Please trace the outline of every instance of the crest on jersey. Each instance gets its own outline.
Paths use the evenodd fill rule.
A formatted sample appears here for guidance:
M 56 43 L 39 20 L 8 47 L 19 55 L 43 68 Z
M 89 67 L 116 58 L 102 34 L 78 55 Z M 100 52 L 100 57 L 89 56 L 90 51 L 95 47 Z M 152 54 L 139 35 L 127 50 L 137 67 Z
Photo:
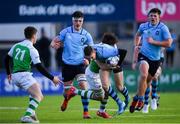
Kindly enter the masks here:
M 81 38 L 81 42 L 84 42 L 85 40 L 85 38 Z
M 159 31 L 156 31 L 155 34 L 158 35 L 159 35 Z

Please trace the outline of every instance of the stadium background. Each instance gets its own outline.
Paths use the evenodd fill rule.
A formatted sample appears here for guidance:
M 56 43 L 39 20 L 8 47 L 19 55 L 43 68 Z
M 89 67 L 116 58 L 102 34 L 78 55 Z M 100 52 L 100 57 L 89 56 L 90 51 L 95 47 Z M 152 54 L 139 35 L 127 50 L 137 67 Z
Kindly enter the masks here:
M 40 33 L 41 28 L 44 28 L 47 36 L 51 39 L 58 34 L 60 30 L 70 25 L 71 25 L 71 14 L 77 9 L 83 11 L 85 15 L 84 28 L 88 30 L 92 35 L 95 43 L 99 42 L 103 33 L 106 32 L 113 32 L 118 36 L 119 40 L 118 47 L 127 49 L 128 53 L 124 65 L 125 83 L 131 93 L 136 91 L 138 76 L 138 71 L 132 71 L 130 66 L 131 66 L 133 47 L 133 37 L 140 23 L 146 21 L 146 15 L 149 9 L 156 6 L 162 10 L 162 19 L 168 26 L 168 27 L 173 29 L 177 37 L 180 36 L 180 0 L 98 0 L 50 0 L 52 1 L 44 0 L 40 0 L 36 1 L 32 0 L 6 0 L 0 2 L 0 110 L 0 122 L 18 122 L 16 115 L 18 116 L 23 113 L 24 108 L 22 109 L 25 103 L 25 97 L 20 96 L 28 95 L 23 91 L 19 90 L 16 86 L 8 84 L 6 77 L 4 64 L 3 60 L 5 55 L 13 44 L 20 41 L 24 38 L 23 33 L 24 28 L 29 25 L 35 26 Z M 164 113 L 172 114 L 172 116 L 167 115 L 159 119 L 161 116 L 151 115 L 152 117 L 144 119 L 143 122 L 179 122 L 180 120 L 175 120 L 179 118 L 178 107 L 178 102 L 175 102 L 178 98 L 180 90 L 180 67 L 179 60 L 180 56 L 178 47 L 178 43 L 177 41 L 175 52 L 174 63 L 173 67 L 169 68 L 164 63 L 163 68 L 163 73 L 160 79 L 160 92 L 167 92 L 162 94 L 162 104 L 169 105 L 169 98 L 174 98 L 173 105 L 174 111 L 169 110 L 168 112 L 164 112 L 163 108 L 167 108 L 166 106 L 162 106 L 162 108 L 158 114 L 166 114 Z M 56 96 L 63 93 L 63 86 L 55 87 L 52 84 L 48 79 L 40 74 L 33 68 L 34 75 L 40 84 L 43 92 L 46 95 L 56 95 L 54 96 L 47 96 L 44 103 L 42 103 L 42 109 L 40 106 L 41 111 L 38 112 L 43 122 L 78 122 L 76 116 L 79 113 L 74 113 L 74 108 L 72 108 L 72 113 L 56 113 L 58 117 L 54 116 L 54 114 L 46 116 L 49 110 L 56 111 L 59 101 Z M 51 64 L 48 71 L 61 76 L 60 68 L 56 62 L 55 57 L 55 50 L 48 48 L 51 52 Z M 6 106 L 20 106 L 20 112 L 14 116 L 14 111 L 10 110 L 6 111 Z M 128 118 L 125 119 L 125 116 L 134 117 L 126 113 L 120 117 L 122 122 L 142 122 L 137 119 L 134 121 Z M 80 100 L 72 100 L 73 106 L 75 103 L 79 104 Z M 72 114 L 72 119 L 66 120 L 68 114 Z M 113 122 L 115 123 L 120 121 L 114 120 L 110 120 L 109 123 Z M 56 120 L 60 117 L 66 118 L 63 120 Z M 175 92 L 175 94 L 169 94 L 169 92 Z M 97 122 L 104 122 L 102 120 L 96 121 Z M 96 104 L 92 103 L 97 109 Z M 140 118 L 141 115 L 137 114 Z M 81 119 L 79 122 L 83 122 Z M 113 85 L 113 78 L 112 83 Z
M 153 7 L 159 7 L 162 11 L 162 19 L 169 27 L 173 29 L 177 37 L 180 36 L 180 15 L 180 0 L 164 0 L 166 1 L 158 0 L 123 0 L 119 1 L 103 0 L 100 1 L 90 0 L 85 1 L 81 0 L 57 0 L 51 1 L 39 0 L 35 2 L 32 0 L 28 0 L 28 2 L 23 0 L 15 0 L 13 1 L 8 0 L 4 1 L 1 1 L 0 8 L 0 76 L 1 74 L 0 83 L 0 96 L 13 95 L 24 95 L 24 92 L 18 89 L 16 86 L 12 86 L 8 84 L 5 73 L 3 60 L 5 55 L 13 44 L 20 41 L 24 38 L 23 33 L 23 29 L 28 25 L 32 25 L 38 28 L 40 33 L 40 28 L 44 28 L 47 36 L 51 39 L 58 34 L 60 30 L 70 25 L 71 25 L 71 14 L 76 10 L 82 10 L 85 15 L 84 28 L 88 30 L 92 34 L 95 44 L 99 42 L 101 37 L 104 32 L 113 32 L 118 36 L 119 40 L 118 47 L 127 49 L 128 53 L 124 64 L 125 82 L 130 92 L 134 92 L 136 88 L 137 80 L 138 75 L 136 71 L 132 71 L 130 67 L 131 65 L 133 49 L 133 37 L 138 27 L 141 22 L 146 21 L 146 15 L 149 9 Z M 160 79 L 161 91 L 180 91 L 180 67 L 179 60 L 180 56 L 178 47 L 178 43 L 176 43 L 175 57 L 173 58 L 175 59 L 173 67 L 167 68 L 165 63 L 164 68 L 163 74 Z M 54 87 L 47 78 L 44 77 L 40 74 L 33 68 L 34 74 L 41 84 L 42 85 L 42 89 L 45 94 L 57 94 L 62 93 L 63 86 L 61 86 L 58 88 Z M 47 48 L 51 50 L 51 64 L 49 70 L 60 75 L 60 69 L 57 64 L 55 58 L 55 49 Z M 39 33 L 39 38 L 41 34 Z

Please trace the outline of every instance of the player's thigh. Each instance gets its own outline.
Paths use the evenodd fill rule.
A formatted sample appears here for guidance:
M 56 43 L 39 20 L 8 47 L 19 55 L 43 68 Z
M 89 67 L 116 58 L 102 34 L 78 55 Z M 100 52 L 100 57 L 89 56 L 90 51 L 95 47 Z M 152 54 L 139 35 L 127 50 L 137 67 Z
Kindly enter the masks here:
M 86 75 L 87 83 L 89 87 L 89 89 L 100 90 L 98 89 L 102 88 L 102 86 L 99 73 L 95 73 L 90 71 L 89 67 L 87 67 L 85 74 Z
M 107 91 L 108 91 L 108 90 L 110 83 L 109 77 L 110 75 L 110 70 L 104 70 L 100 69 L 99 73 L 100 73 L 101 82 L 104 90 Z
M 139 69 L 141 76 L 143 76 L 147 77 L 148 75 L 149 65 L 147 61 L 143 60 L 141 62 L 140 60 Z
M 43 97 L 43 95 L 41 91 L 40 86 L 38 83 L 34 83 L 31 87 L 27 88 L 29 89 L 27 90 L 32 97 L 37 99 L 38 101 L 42 101 Z

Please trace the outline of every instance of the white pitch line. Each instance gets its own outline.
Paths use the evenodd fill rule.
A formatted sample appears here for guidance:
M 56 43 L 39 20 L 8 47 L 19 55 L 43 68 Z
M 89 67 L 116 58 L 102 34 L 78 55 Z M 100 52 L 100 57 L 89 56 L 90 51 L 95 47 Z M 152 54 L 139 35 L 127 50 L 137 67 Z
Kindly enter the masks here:
M 0 110 L 20 110 L 25 109 L 27 108 L 21 107 L 0 107 Z

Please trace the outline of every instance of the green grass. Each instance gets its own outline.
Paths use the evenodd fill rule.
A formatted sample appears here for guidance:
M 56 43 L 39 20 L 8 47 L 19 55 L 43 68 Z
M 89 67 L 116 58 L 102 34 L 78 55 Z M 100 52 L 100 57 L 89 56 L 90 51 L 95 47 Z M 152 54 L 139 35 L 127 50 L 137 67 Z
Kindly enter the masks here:
M 109 119 L 104 119 L 96 116 L 96 110 L 94 110 L 99 108 L 99 102 L 91 100 L 90 103 L 89 110 L 90 108 L 90 114 L 93 118 L 88 120 L 82 119 L 82 105 L 80 101 L 80 97 L 78 96 L 74 97 L 70 102 L 68 108 L 65 112 L 61 112 L 59 108 L 60 104 L 61 101 L 62 103 L 63 97 L 61 96 L 45 96 L 44 100 L 42 102 L 37 110 L 37 114 L 39 119 L 41 123 L 180 123 L 180 93 L 161 93 L 160 105 L 159 109 L 155 111 L 149 110 L 151 111 L 147 114 L 143 114 L 140 112 L 136 112 L 132 114 L 127 110 L 121 115 L 113 117 L 115 118 Z M 26 97 L 0 97 L 0 123 L 19 123 L 19 119 L 24 113 L 25 112 L 28 101 L 27 95 Z M 113 102 L 111 98 L 110 97 L 107 107 L 107 112 L 112 115 L 116 113 L 117 105 Z

